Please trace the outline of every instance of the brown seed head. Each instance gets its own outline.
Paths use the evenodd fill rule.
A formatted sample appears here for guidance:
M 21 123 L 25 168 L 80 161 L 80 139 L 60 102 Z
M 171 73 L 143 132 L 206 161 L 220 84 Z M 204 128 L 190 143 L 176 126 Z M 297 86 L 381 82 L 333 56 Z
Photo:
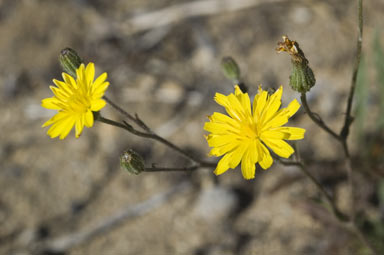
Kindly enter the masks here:
M 291 57 L 293 61 L 303 63 L 308 63 L 307 59 L 306 59 L 304 54 L 302 50 L 300 49 L 299 45 L 296 41 L 292 40 L 289 39 L 288 36 L 284 35 L 281 37 L 283 38 L 283 42 L 279 42 L 277 43 L 278 47 L 276 49 L 277 52 L 279 53 L 284 51 L 290 54 Z

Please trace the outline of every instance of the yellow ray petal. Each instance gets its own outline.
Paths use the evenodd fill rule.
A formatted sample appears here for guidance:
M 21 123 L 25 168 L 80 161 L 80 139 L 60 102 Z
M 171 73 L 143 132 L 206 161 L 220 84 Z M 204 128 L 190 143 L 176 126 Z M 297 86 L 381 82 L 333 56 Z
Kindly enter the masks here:
M 88 110 L 85 115 L 85 119 L 84 122 L 85 126 L 89 128 L 93 126 L 94 122 L 94 119 L 93 114 L 91 110 Z
M 101 110 L 106 104 L 105 100 L 101 99 L 96 99 L 98 100 L 93 100 L 91 103 L 91 111 L 96 111 L 94 112 Z
M 71 86 L 73 88 L 77 88 L 77 86 L 76 82 L 74 78 L 68 74 L 63 72 L 62 74 L 63 80 L 66 82 L 64 83 L 66 87 Z M 57 85 L 59 84 L 54 83 Z
M 85 76 L 87 85 L 89 86 L 93 83 L 94 79 L 95 71 L 94 63 L 90 62 L 90 64 L 89 62 L 85 69 Z
M 228 101 L 227 96 L 224 95 L 220 93 L 216 93 L 214 97 L 215 102 L 222 106 L 226 108 L 227 107 L 229 106 L 229 102 Z
M 55 117 L 50 118 L 48 121 L 47 121 L 41 126 L 42 128 L 52 125 L 54 123 L 54 119 L 53 118 Z
M 84 68 L 85 70 L 84 64 L 81 64 L 79 68 L 76 70 L 77 82 L 75 83 L 79 84 L 79 82 L 81 82 L 81 84 L 84 79 Z
M 245 109 L 239 100 L 234 94 L 230 94 L 229 96 L 228 94 L 229 108 L 236 113 L 236 115 L 240 117 L 240 119 L 245 119 L 249 116 L 247 114 L 246 107 Z
M 227 171 L 229 168 L 229 161 L 231 156 L 230 154 L 226 154 L 218 163 L 218 164 L 214 172 L 216 175 L 220 175 Z
M 300 106 L 299 102 L 295 99 L 285 108 L 281 110 L 283 111 L 279 111 L 278 115 L 287 115 L 285 116 L 290 117 L 292 116 L 297 112 L 300 107 Z
M 256 121 L 261 117 L 264 110 L 264 108 L 266 104 L 268 95 L 267 91 L 263 91 L 262 89 L 259 89 L 259 92 L 257 96 L 255 96 L 253 104 L 253 112 L 255 121 Z
M 61 100 L 63 101 L 67 101 L 70 96 L 70 94 L 67 94 L 65 91 L 53 86 L 50 86 L 51 91 L 54 93 L 55 97 L 56 97 Z
M 274 129 L 272 130 L 267 130 L 262 132 L 260 136 L 261 139 L 285 139 L 289 138 L 290 134 L 288 133 L 278 131 Z
M 56 110 L 60 110 L 62 108 L 58 105 L 60 105 L 60 101 L 56 98 L 54 97 L 52 98 L 47 98 L 42 100 L 41 102 L 41 106 L 48 109 Z
M 294 99 L 287 107 L 280 110 L 266 123 L 264 123 L 263 128 L 263 130 L 266 130 L 272 128 L 278 127 L 283 125 L 287 123 L 289 118 L 297 112 L 297 111 L 300 107 L 300 105 L 296 99 Z
M 208 135 L 207 140 L 209 146 L 212 147 L 218 147 L 231 143 L 235 142 L 236 138 L 235 136 L 228 134 L 230 135 L 214 135 L 210 134 L 212 135 Z
M 69 95 L 69 96 L 73 94 L 73 92 L 76 88 L 69 84 L 55 79 L 53 79 L 53 83 L 61 90 L 65 92 L 65 94 Z M 64 72 L 63 74 L 65 74 Z
M 244 112 L 248 118 L 249 117 L 251 116 L 251 106 L 250 99 L 248 93 L 243 93 L 237 84 L 235 87 L 235 95 L 240 103 Z
M 109 86 L 110 84 L 109 82 L 105 82 L 95 88 L 95 86 L 92 87 L 93 91 L 92 94 L 93 98 L 100 98 L 102 97 Z
M 60 132 L 60 137 L 58 137 L 62 140 L 63 139 L 69 134 L 75 123 L 75 118 L 73 118 L 69 117 L 67 123 L 64 123 L 60 124 L 62 127 L 61 134 Z
M 68 117 L 68 115 L 64 112 L 61 111 L 59 112 L 50 119 L 43 124 L 42 127 L 45 127 L 50 125 L 63 119 Z
M 250 146 L 249 151 L 250 151 L 249 156 L 252 163 L 253 161 L 253 164 L 256 164 L 258 162 L 259 158 L 259 153 L 257 147 L 258 140 L 257 142 L 257 140 L 253 140 Z
M 228 153 L 232 151 L 240 145 L 241 144 L 237 141 L 234 141 L 236 142 L 226 144 L 222 146 L 218 147 L 216 147 L 212 148 L 209 154 L 211 156 L 221 156 L 226 153 Z
M 284 134 L 284 138 L 275 138 L 277 139 L 296 140 L 303 139 L 306 130 L 302 128 L 294 127 L 278 127 L 273 129 L 273 132 L 279 132 Z M 271 136 L 270 138 L 272 138 Z
M 68 125 L 71 125 L 71 116 L 67 114 L 62 114 L 52 125 L 47 132 L 48 135 L 52 138 L 54 138 L 60 135 L 61 133 L 65 132 Z M 72 129 L 72 126 L 71 127 Z
M 236 128 L 230 125 L 225 123 L 207 122 L 206 122 L 204 126 L 204 130 L 205 130 L 212 133 L 213 134 L 224 134 L 222 135 L 229 134 L 235 134 L 240 131 Z
M 231 104 L 228 98 L 230 96 L 226 96 L 222 94 L 218 93 L 216 93 L 214 99 L 217 103 L 225 108 L 227 112 L 232 118 L 237 120 L 241 120 L 241 117 L 238 112 L 230 107 Z
M 281 105 L 281 100 L 283 89 L 281 86 L 273 95 L 269 97 L 265 107 L 261 122 L 264 123 L 270 120 L 276 113 L 280 107 Z
M 251 179 L 253 179 L 255 176 L 255 163 L 252 159 L 252 152 L 251 150 L 247 150 L 246 153 L 244 153 L 241 163 L 241 169 L 243 177 L 248 180 Z
M 264 132 L 273 128 L 279 127 L 287 123 L 289 119 L 289 117 L 285 115 L 281 116 L 277 116 L 273 118 L 262 126 L 262 132 Z
M 230 154 L 232 154 L 231 159 L 229 163 L 229 167 L 233 169 L 237 167 L 239 164 L 245 152 L 248 148 L 249 145 L 245 143 L 241 143 L 243 144 L 239 144 L 239 146 Z
M 239 128 L 240 124 L 239 122 L 235 120 L 224 114 L 216 112 L 215 112 L 210 116 L 208 117 L 212 122 L 221 123 L 227 124 L 234 127 Z
M 269 168 L 272 165 L 273 161 L 272 157 L 271 157 L 270 153 L 266 147 L 260 142 L 256 145 L 259 147 L 258 152 L 259 150 L 259 155 L 262 155 L 262 157 L 259 157 L 259 165 L 265 170 Z
M 287 109 L 288 111 L 288 116 L 290 117 L 294 115 L 298 110 L 300 107 L 300 106 L 299 102 L 295 99 L 288 105 Z
M 84 128 L 84 122 L 85 116 L 83 115 L 81 116 L 76 120 L 75 131 L 76 131 L 75 133 L 75 137 L 78 138 L 79 138 Z
M 93 83 L 93 88 L 96 90 L 106 81 L 107 77 L 107 73 L 103 72 L 105 73 L 103 73 L 99 76 L 97 78 Z
M 275 153 L 279 156 L 284 158 L 288 158 L 292 155 L 294 151 L 292 147 L 289 144 L 282 140 L 276 139 L 263 139 L 263 142 Z

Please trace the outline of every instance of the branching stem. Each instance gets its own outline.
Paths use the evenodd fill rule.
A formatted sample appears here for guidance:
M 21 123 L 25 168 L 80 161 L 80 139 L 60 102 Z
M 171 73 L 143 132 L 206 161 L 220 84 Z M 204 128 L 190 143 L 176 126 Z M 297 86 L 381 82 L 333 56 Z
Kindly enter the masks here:
M 106 124 L 107 124 L 121 128 L 137 136 L 150 139 L 155 140 L 161 143 L 174 150 L 185 157 L 196 163 L 196 167 L 215 167 L 216 163 L 209 162 L 199 159 L 180 148 L 174 144 L 152 132 L 150 133 L 137 130 L 130 125 L 126 122 L 122 123 L 99 116 L 97 120 Z M 156 168 L 151 168 L 154 169 Z M 165 169 L 167 168 L 162 168 Z
M 312 120 L 314 122 L 321 128 L 331 135 L 333 137 L 339 141 L 341 141 L 341 139 L 339 135 L 335 133 L 332 129 L 329 128 L 321 118 L 320 116 L 315 113 L 314 113 L 311 111 L 307 102 L 306 93 L 302 93 L 301 96 L 301 98 L 302 104 L 305 110 L 308 115 Z
M 353 117 L 351 114 L 354 95 L 357 79 L 358 72 L 360 64 L 361 58 L 362 49 L 363 29 L 363 2 L 362 0 L 358 0 L 358 34 L 357 43 L 356 56 L 353 68 L 351 83 L 350 89 L 347 102 L 346 113 L 345 118 L 344 125 L 340 133 L 341 137 L 346 140 L 348 136 L 349 132 L 350 125 L 351 125 L 353 121 Z
M 309 172 L 305 165 L 302 161 L 286 161 L 279 159 L 278 159 L 281 164 L 288 166 L 295 166 L 299 167 L 302 172 L 306 175 L 324 196 L 331 207 L 333 213 L 337 219 L 344 222 L 348 222 L 348 216 L 347 216 L 339 210 L 334 200 L 325 189 L 323 185 Z
M 194 166 L 178 168 L 160 167 L 153 166 L 149 168 L 145 168 L 145 172 L 160 172 L 164 171 L 169 172 L 181 172 L 185 171 L 187 172 L 194 171 L 203 166 L 200 165 L 192 165 Z
M 320 117 L 312 112 L 309 107 L 304 92 L 301 96 L 302 103 L 309 117 L 320 127 L 341 143 L 344 153 L 349 185 L 349 190 L 351 199 L 350 214 L 350 218 L 348 222 L 349 228 L 360 240 L 363 243 L 370 249 L 371 253 L 376 255 L 380 254 L 368 239 L 367 239 L 362 231 L 357 224 L 355 218 L 356 211 L 355 206 L 355 199 L 354 178 L 351 158 L 347 142 L 350 127 L 353 121 L 352 111 L 353 101 L 356 85 L 358 72 L 361 59 L 363 31 L 363 0 L 358 0 L 358 32 L 356 56 L 352 75 L 351 84 L 347 101 L 346 113 L 344 123 L 339 135 L 327 126 Z M 306 174 L 322 191 L 322 186 L 316 184 L 316 180 L 310 175 Z M 298 162 L 296 163 L 300 166 L 304 173 L 310 173 L 305 171 L 305 167 Z M 326 192 L 323 192 L 329 202 L 329 199 Z

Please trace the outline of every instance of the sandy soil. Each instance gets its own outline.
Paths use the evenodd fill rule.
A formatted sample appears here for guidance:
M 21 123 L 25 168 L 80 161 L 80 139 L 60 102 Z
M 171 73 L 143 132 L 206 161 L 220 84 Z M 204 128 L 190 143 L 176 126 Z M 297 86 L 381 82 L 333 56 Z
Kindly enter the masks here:
M 57 58 L 59 51 L 68 46 L 76 49 L 86 62 L 94 61 L 98 73 L 107 72 L 111 85 L 106 95 L 131 113 L 137 113 L 157 133 L 204 159 L 209 149 L 204 139 L 203 127 L 207 115 L 222 109 L 212 101 L 215 92 L 230 93 L 233 85 L 221 74 L 219 65 L 222 57 L 229 55 L 237 59 L 251 94 L 255 93 L 260 83 L 266 88 L 284 87 L 283 105 L 300 96 L 287 87 L 291 61 L 287 55 L 275 53 L 276 44 L 284 33 L 299 42 L 316 74 L 317 83 L 309 95 L 310 104 L 335 130 L 342 126 L 356 43 L 356 1 L 262 1 L 246 9 L 178 20 L 170 25 L 138 31 L 127 22 L 133 17 L 163 8 L 190 2 L 165 0 L 158 1 L 54 0 L 2 0 L 0 4 L 0 188 L 0 254 L 194 254 L 198 255 L 235 254 L 254 255 L 303 254 L 364 254 L 356 240 L 336 227 L 330 215 L 316 202 L 320 196 L 314 186 L 295 168 L 276 164 L 267 171 L 257 170 L 257 177 L 251 181 L 243 180 L 239 170 L 231 171 L 217 178 L 213 176 L 212 169 L 204 169 L 191 173 L 146 173 L 136 176 L 130 175 L 119 167 L 119 154 L 130 147 L 142 154 L 148 166 L 155 162 L 158 166 L 184 166 L 189 162 L 159 143 L 143 139 L 100 123 L 85 131 L 78 140 L 72 132 L 64 141 L 50 139 L 41 126 L 53 113 L 40 107 L 41 99 L 52 96 L 49 87 L 53 78 L 59 79 L 61 71 Z M 306 139 L 299 143 L 304 158 L 311 162 L 310 169 L 335 195 L 342 206 L 347 207 L 346 181 L 340 146 L 310 121 L 301 109 L 290 124 L 307 128 Z M 378 30 L 384 43 L 383 2 L 376 0 L 366 2 L 364 51 L 368 66 L 372 61 L 371 41 Z M 75 235 L 91 229 L 127 208 L 136 208 L 139 204 L 167 191 L 172 191 L 162 203 L 130 217 L 86 240 Z M 49 245 L 68 236 L 80 242 L 63 249 L 48 250 Z M 108 106 L 101 111 L 105 116 L 119 120 L 123 117 Z M 365 184 L 362 199 L 372 194 L 368 180 L 360 180 Z M 375 213 L 375 206 L 368 203 L 361 204 Z M 359 144 L 352 142 L 355 155 L 359 150 Z M 377 84 L 369 83 L 374 92 Z

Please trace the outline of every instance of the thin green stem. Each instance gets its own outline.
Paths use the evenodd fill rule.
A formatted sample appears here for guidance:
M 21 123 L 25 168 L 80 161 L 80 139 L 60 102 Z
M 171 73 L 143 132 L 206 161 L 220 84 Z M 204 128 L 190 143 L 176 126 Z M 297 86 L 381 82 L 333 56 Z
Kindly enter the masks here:
M 325 189 L 321 183 L 308 171 L 305 165 L 302 161 L 287 161 L 279 160 L 280 163 L 287 166 L 298 166 L 302 172 L 306 175 L 324 196 L 326 199 L 331 208 L 334 215 L 340 220 L 344 222 L 348 222 L 348 217 L 338 209 L 337 205 L 336 205 L 334 200 Z
M 346 159 L 346 165 L 349 183 L 350 192 L 351 198 L 351 206 L 350 210 L 351 216 L 351 220 L 355 233 L 358 237 L 370 250 L 374 254 L 378 255 L 379 253 L 376 249 L 366 237 L 362 231 L 358 226 L 355 220 L 356 209 L 355 206 L 355 198 L 354 177 L 352 165 L 352 160 L 349 151 L 347 141 L 348 136 L 350 127 L 353 121 L 352 110 L 354 95 L 357 81 L 357 77 L 360 64 L 361 60 L 362 51 L 363 29 L 363 0 L 358 0 L 358 30 L 357 45 L 355 61 L 354 63 L 350 88 L 348 97 L 347 102 L 346 113 L 345 117 L 344 124 L 340 132 L 341 142 L 342 143 Z
M 317 179 L 308 171 L 304 163 L 300 161 L 301 162 L 295 161 L 284 161 L 280 159 L 279 160 L 280 163 L 287 166 L 298 166 L 301 170 L 315 185 L 318 189 L 324 196 L 331 207 L 332 211 L 335 216 L 339 221 L 340 225 L 345 229 L 358 237 L 358 238 L 365 246 L 369 248 L 372 254 L 376 255 L 380 254 L 363 233 L 359 228 L 354 220 L 355 219 L 349 219 L 347 215 L 346 215 L 340 211 L 332 198 Z
M 355 223 L 353 223 L 352 228 L 352 230 L 354 233 L 363 244 L 370 249 L 371 253 L 374 255 L 378 255 L 382 254 L 377 250 L 367 238 L 364 234 Z
M 153 133 L 151 129 L 141 120 L 137 114 L 135 114 L 135 116 L 132 115 L 120 107 L 107 97 L 105 96 L 102 97 L 117 111 L 127 118 L 135 123 L 143 129 L 149 133 Z
M 199 159 L 185 151 L 180 148 L 167 140 L 153 133 L 148 133 L 139 131 L 135 129 L 130 125 L 126 122 L 122 123 L 99 116 L 97 120 L 106 124 L 107 124 L 121 128 L 131 133 L 140 137 L 146 138 L 158 141 L 159 142 L 176 151 L 180 154 L 187 158 L 196 163 L 201 167 L 213 167 L 217 164 L 213 163 L 204 161 Z
M 131 114 L 130 114 L 117 105 L 111 100 L 108 97 L 104 96 L 103 95 L 103 99 L 109 104 L 116 110 L 126 117 L 132 121 L 136 122 L 135 116 L 134 118 Z
M 355 199 L 354 178 L 352 164 L 347 142 L 350 127 L 353 121 L 352 111 L 353 101 L 356 85 L 358 72 L 361 59 L 362 51 L 363 27 L 363 0 L 358 0 L 358 33 L 356 55 L 352 75 L 351 84 L 347 101 L 346 113 L 343 126 L 339 135 L 329 128 L 318 115 L 312 113 L 307 103 L 306 97 L 305 93 L 301 95 L 302 102 L 305 109 L 309 116 L 316 124 L 327 132 L 340 142 L 343 148 L 345 159 L 349 185 L 349 190 L 351 198 L 350 219 L 349 223 L 351 226 L 350 230 L 356 235 L 363 244 L 369 248 L 372 254 L 378 255 L 379 253 L 369 240 L 365 236 L 362 230 L 358 226 L 355 220 Z
M 373 245 L 366 239 L 364 235 L 358 227 L 355 220 L 356 211 L 355 204 L 355 198 L 354 177 L 351 159 L 348 147 L 347 140 L 349 134 L 349 130 L 351 125 L 353 121 L 352 110 L 354 95 L 357 81 L 357 77 L 360 64 L 361 60 L 362 50 L 363 28 L 363 0 L 358 0 L 358 30 L 357 45 L 355 61 L 354 63 L 350 88 L 348 97 L 347 102 L 346 113 L 345 117 L 344 124 L 340 132 L 340 136 L 342 140 L 342 143 L 346 159 L 346 164 L 351 200 L 350 211 L 350 215 L 355 231 L 359 238 L 361 240 L 368 246 L 373 254 L 378 254 Z
M 156 167 L 154 166 L 149 168 L 145 168 L 144 172 L 167 172 L 171 171 L 175 172 L 182 171 L 193 171 L 203 166 L 197 165 L 192 165 L 194 166 L 178 168 L 160 167 Z
M 361 58 L 362 49 L 363 29 L 363 2 L 362 0 L 358 0 L 358 34 L 357 43 L 356 56 L 353 68 L 351 83 L 347 103 L 345 119 L 343 128 L 341 129 L 340 136 L 344 139 L 346 140 L 349 134 L 349 129 L 351 124 L 353 120 L 353 116 L 351 114 L 354 95 L 357 79 L 358 72 L 360 64 Z
M 309 107 L 307 102 L 306 93 L 302 93 L 301 96 L 301 98 L 302 104 L 305 110 L 308 115 L 312 120 L 314 122 L 321 128 L 331 135 L 331 136 L 340 141 L 341 139 L 339 135 L 335 133 L 332 129 L 330 129 L 320 117 L 318 114 L 312 112 Z

